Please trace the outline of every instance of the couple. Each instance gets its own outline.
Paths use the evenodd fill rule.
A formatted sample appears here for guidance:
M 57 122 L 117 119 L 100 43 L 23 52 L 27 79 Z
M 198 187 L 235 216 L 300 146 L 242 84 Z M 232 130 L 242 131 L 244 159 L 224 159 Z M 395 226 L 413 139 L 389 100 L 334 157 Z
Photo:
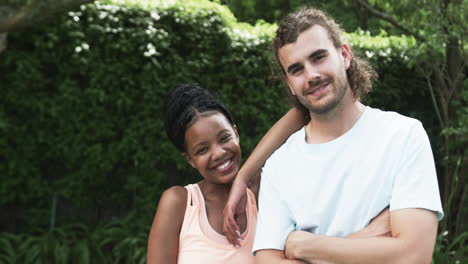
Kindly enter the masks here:
M 370 90 L 373 71 L 366 63 L 353 56 L 349 47 L 340 40 L 341 30 L 335 22 L 318 10 L 308 8 L 289 15 L 280 23 L 273 42 L 273 49 L 290 92 L 296 100 L 297 106 L 287 113 L 266 135 L 240 170 L 239 137 L 231 115 L 217 99 L 196 85 L 183 85 L 174 90 L 165 101 L 165 126 L 170 138 L 191 165 L 197 169 L 204 178 L 201 182 L 185 187 L 173 187 L 165 192 L 161 198 L 151 231 L 148 246 L 148 263 L 414 263 L 430 263 L 436 236 L 438 221 L 443 217 L 434 163 L 428 138 L 420 122 L 393 112 L 386 112 L 363 105 L 358 100 Z M 254 193 L 246 188 L 248 182 L 263 165 L 259 196 L 258 218 Z M 305 109 L 309 118 L 305 118 L 300 109 Z

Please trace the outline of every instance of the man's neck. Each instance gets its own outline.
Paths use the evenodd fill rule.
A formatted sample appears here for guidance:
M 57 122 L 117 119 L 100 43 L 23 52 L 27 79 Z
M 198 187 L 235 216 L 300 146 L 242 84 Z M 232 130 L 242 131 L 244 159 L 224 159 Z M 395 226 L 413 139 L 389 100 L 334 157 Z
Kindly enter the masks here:
M 334 109 L 325 115 L 318 115 L 310 112 L 311 120 L 306 127 L 306 142 L 310 144 L 316 144 L 325 143 L 335 139 L 341 136 L 351 129 L 361 116 L 365 109 L 365 106 L 357 100 L 355 100 L 351 97 L 345 96 L 340 104 Z

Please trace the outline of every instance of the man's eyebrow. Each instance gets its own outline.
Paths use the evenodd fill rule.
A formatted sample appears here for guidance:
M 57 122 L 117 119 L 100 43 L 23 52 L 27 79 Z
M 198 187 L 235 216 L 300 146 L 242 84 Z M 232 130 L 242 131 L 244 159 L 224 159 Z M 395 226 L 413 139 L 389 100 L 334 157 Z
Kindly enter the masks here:
M 327 54 L 328 52 L 328 50 L 326 49 L 318 49 L 309 55 L 309 58 L 313 58 L 320 55 Z M 300 63 L 294 63 L 287 68 L 287 72 L 289 73 L 293 73 L 295 69 L 301 66 Z
M 309 58 L 311 58 L 315 57 L 319 55 L 327 54 L 328 52 L 328 50 L 326 49 L 319 49 L 315 51 L 309 55 Z
M 291 74 L 292 73 L 294 72 L 296 68 L 300 67 L 300 64 L 299 63 L 295 63 L 291 65 L 287 68 L 287 72 Z

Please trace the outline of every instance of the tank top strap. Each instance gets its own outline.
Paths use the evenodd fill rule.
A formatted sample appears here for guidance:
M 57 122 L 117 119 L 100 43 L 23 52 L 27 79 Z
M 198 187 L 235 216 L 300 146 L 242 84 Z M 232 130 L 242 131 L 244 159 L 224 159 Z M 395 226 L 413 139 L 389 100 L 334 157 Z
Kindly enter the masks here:
M 247 187 L 247 198 L 248 196 L 247 203 L 251 206 L 253 206 L 253 208 L 256 212 L 257 208 L 255 194 L 249 189 Z
M 257 204 L 255 194 L 249 189 L 247 189 L 247 199 L 246 212 L 249 220 L 248 224 L 250 229 L 251 227 L 253 231 L 254 230 L 255 230 L 256 223 L 256 219 L 258 214 L 257 209 Z
M 186 208 L 190 208 L 188 207 L 191 206 L 192 202 L 192 191 L 190 185 L 185 185 L 187 186 L 183 186 L 187 189 L 187 199 Z
M 201 204 L 199 190 L 199 188 L 197 184 L 190 184 L 184 187 L 186 187 L 188 191 L 187 207 L 190 206 L 200 206 Z

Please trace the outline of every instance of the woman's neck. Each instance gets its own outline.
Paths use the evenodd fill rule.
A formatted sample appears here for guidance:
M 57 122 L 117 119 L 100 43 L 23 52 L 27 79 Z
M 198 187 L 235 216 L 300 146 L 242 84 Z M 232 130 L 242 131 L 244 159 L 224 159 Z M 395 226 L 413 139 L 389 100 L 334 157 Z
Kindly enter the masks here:
M 205 199 L 206 200 L 216 200 L 225 203 L 227 201 L 231 187 L 231 184 L 218 184 L 210 183 L 205 180 L 201 180 L 203 181 L 198 182 L 198 184 L 202 192 Z

